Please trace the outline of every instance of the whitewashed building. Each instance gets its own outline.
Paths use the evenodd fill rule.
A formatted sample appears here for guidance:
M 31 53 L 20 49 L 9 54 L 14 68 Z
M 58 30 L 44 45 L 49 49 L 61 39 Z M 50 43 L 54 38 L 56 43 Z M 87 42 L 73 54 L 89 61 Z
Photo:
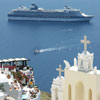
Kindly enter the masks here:
M 84 51 L 82 53 L 78 53 L 78 57 L 76 58 L 74 58 L 74 65 L 72 66 L 70 66 L 69 62 L 65 60 L 64 61 L 65 65 L 66 65 L 64 70 L 65 71 L 61 70 L 61 67 L 59 67 L 59 76 L 57 78 L 53 79 L 52 86 L 51 85 L 52 100 L 100 100 L 100 70 L 98 70 L 96 66 L 93 65 L 94 58 L 94 54 L 89 52 L 88 50 L 87 52 L 87 44 L 90 44 L 90 41 L 88 41 L 86 36 L 84 36 L 84 40 L 81 41 L 81 43 L 84 43 Z M 65 77 L 61 76 L 61 72 L 63 71 L 64 72 L 64 76 Z
M 4 92 L 7 94 L 5 96 L 9 95 L 10 96 L 14 98 L 16 100 L 21 100 L 21 89 L 19 83 L 17 83 L 17 86 L 20 88 L 16 90 L 15 88 L 14 90 L 14 85 L 12 84 L 14 81 L 14 79 L 10 72 L 6 70 L 2 69 L 0 69 L 0 85 L 3 85 Z M 7 75 L 10 75 L 10 77 L 8 80 Z

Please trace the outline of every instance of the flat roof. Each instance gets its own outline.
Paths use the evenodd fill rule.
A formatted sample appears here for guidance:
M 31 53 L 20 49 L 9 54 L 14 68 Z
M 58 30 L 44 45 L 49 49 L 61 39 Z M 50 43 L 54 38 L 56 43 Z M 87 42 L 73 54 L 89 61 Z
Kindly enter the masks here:
M 8 82 L 8 80 L 5 74 L 1 74 L 0 72 L 0 83 L 4 83 Z

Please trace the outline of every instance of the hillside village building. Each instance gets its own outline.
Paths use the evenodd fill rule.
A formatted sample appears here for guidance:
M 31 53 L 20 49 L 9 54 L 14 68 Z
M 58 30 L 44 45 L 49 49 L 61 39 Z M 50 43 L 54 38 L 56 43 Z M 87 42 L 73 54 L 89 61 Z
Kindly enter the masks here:
M 38 87 L 35 83 L 34 74 L 33 68 L 28 65 L 27 64 L 27 63 L 29 60 L 25 58 L 16 58 L 14 59 L 6 59 L 0 60 L 0 100 L 41 100 L 41 93 Z M 11 99 L 12 98 L 14 99 Z

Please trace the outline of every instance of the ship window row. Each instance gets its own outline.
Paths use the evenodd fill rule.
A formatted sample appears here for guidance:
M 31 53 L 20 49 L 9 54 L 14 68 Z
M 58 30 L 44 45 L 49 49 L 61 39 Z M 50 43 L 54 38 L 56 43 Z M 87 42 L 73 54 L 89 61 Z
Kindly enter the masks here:
M 80 14 L 74 13 L 70 13 L 72 12 L 66 13 L 62 12 L 64 13 L 55 12 L 51 13 L 47 12 L 48 13 L 40 12 L 36 12 L 26 11 L 28 12 L 22 11 L 23 12 L 19 11 L 17 11 L 13 13 L 10 15 L 15 16 L 25 16 L 38 17 L 61 17 L 72 16 L 76 16 Z
M 45 16 L 49 17 L 62 16 L 76 16 L 81 14 L 73 13 L 68 12 L 70 13 L 44 13 L 32 12 L 34 13 L 30 12 L 25 13 L 27 12 L 17 12 L 11 15 L 14 15 L 18 16 L 16 15 L 23 16 L 39 16 L 40 17 L 44 16 L 47 17 Z
M 13 13 L 18 14 L 33 14 L 37 15 L 35 14 L 39 15 L 37 14 L 42 15 L 50 15 L 54 14 L 55 15 L 65 14 L 67 13 L 61 12 L 37 12 L 25 11 L 27 12 L 23 11 L 17 11 Z
M 28 16 L 26 15 L 33 16 L 74 16 L 79 14 L 77 14 L 65 13 L 57 13 L 59 14 L 55 13 L 45 13 L 47 14 L 41 13 L 17 13 L 19 12 L 12 14 L 13 15 L 20 15 L 24 16 L 22 15 Z
M 37 15 L 38 16 L 34 15 L 35 16 L 31 15 L 33 16 L 23 15 L 11 15 L 9 16 L 21 17 L 27 17 L 40 18 L 74 18 L 72 17 L 76 18 L 81 16 L 61 16 L 63 15 L 57 16 L 45 16 L 41 15 L 43 16 Z

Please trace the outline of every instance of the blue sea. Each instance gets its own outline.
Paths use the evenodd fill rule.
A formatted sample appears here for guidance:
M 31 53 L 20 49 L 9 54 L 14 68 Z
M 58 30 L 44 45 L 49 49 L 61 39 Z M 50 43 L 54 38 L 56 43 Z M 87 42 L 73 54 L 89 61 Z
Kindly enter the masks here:
M 58 75 L 58 71 L 57 73 L 56 69 L 60 63 L 61 63 L 63 70 L 65 66 L 63 62 L 64 59 L 69 61 L 72 66 L 73 64 L 73 59 L 75 56 L 76 58 L 78 53 L 83 51 L 83 44 L 80 43 L 80 40 L 84 38 L 82 36 L 87 35 L 89 40 L 91 40 L 91 44 L 87 46 L 89 51 L 94 53 L 94 66 L 98 66 L 99 70 L 100 68 L 100 18 L 100 1 L 98 0 L 47 0 L 0 0 L 0 59 L 9 58 L 21 57 L 25 57 L 31 60 L 29 63 L 29 65 L 33 66 L 34 70 L 36 83 L 42 91 L 45 91 L 50 92 L 51 84 L 54 77 L 55 79 Z M 9 22 L 7 17 L 7 13 L 11 10 L 18 7 L 19 5 L 23 5 L 29 7 L 31 3 L 35 3 L 40 7 L 47 9 L 58 9 L 62 8 L 66 5 L 68 5 L 74 8 L 80 9 L 81 11 L 86 13 L 92 15 L 96 16 L 91 20 L 91 22 L 80 23 L 64 22 L 45 22 L 17 21 Z M 35 55 L 33 54 L 34 49 L 40 49 L 42 53 Z

